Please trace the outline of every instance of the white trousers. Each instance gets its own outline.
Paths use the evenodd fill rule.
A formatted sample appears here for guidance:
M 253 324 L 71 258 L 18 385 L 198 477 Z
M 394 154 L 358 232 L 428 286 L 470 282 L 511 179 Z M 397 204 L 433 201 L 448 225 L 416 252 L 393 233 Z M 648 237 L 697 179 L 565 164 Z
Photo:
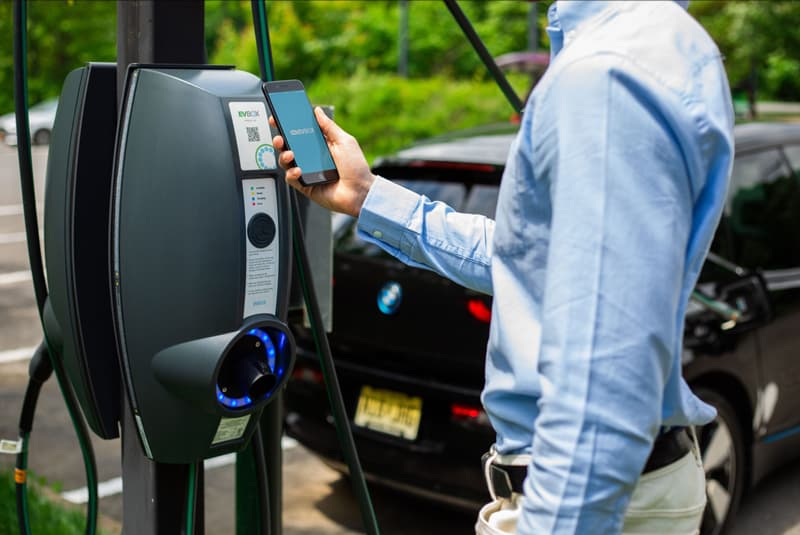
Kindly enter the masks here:
M 706 503 L 705 484 L 705 476 L 696 442 L 691 452 L 675 462 L 641 476 L 635 488 L 624 521 L 622 535 L 697 535 Z M 477 535 L 515 535 L 517 520 L 521 511 L 521 496 L 515 495 L 513 500 L 498 499 L 486 505 L 480 510 L 475 530 Z

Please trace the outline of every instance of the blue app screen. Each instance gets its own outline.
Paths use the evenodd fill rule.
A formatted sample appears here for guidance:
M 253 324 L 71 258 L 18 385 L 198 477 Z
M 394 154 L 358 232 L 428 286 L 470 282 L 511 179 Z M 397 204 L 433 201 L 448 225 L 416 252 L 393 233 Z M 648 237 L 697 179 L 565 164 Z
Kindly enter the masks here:
M 280 123 L 289 146 L 294 153 L 297 164 L 305 174 L 335 169 L 335 165 L 329 152 L 307 97 L 304 91 L 270 92 L 270 99 L 275 109 L 275 113 L 280 119 Z

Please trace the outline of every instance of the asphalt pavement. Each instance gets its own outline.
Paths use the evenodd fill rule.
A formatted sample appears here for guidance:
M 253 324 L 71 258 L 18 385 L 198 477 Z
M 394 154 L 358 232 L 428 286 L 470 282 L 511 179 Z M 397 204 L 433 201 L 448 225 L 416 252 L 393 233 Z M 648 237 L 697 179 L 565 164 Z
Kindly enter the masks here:
M 0 438 L 16 439 L 18 417 L 27 378 L 27 359 L 42 337 L 35 306 L 24 238 L 16 154 L 13 149 L 0 145 Z M 347 481 L 294 441 L 284 439 L 283 531 L 287 535 L 348 535 L 362 532 L 359 511 Z M 82 462 L 75 436 L 54 379 L 44 386 L 37 410 L 29 457 L 30 471 L 39 478 L 44 478 L 58 500 L 70 507 L 82 507 L 85 479 Z M 762 535 L 800 535 L 800 463 L 794 463 L 768 478 L 746 498 L 731 535 L 758 533 Z M 474 512 L 457 511 L 370 486 L 382 534 L 467 534 L 472 532 Z M 208 461 L 205 475 L 206 533 L 235 533 L 233 457 L 227 456 Z M 111 533 L 119 533 L 122 521 L 122 494 L 124 487 L 120 477 L 120 442 L 93 438 L 102 498 L 99 505 L 104 524 Z M 39 204 L 43 201 L 43 189 L 47 152 L 47 147 L 34 147 L 34 169 Z M 13 466 L 13 456 L 0 456 L 0 466 Z

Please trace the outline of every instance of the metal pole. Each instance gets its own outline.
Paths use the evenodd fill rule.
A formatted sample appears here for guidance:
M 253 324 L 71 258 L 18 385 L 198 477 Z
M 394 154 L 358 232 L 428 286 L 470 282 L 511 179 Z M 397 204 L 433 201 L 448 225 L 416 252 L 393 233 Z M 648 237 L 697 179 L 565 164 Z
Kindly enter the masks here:
M 119 0 L 117 4 L 117 58 L 118 102 L 122 102 L 126 72 L 129 63 L 173 63 L 196 64 L 205 62 L 204 33 L 204 4 L 202 0 Z M 150 461 L 142 451 L 126 394 L 123 394 L 121 423 L 123 492 L 123 532 L 127 535 L 174 535 L 181 532 L 188 482 L 188 465 L 170 465 Z M 185 535 L 202 535 L 204 531 L 202 462 L 198 472 L 198 493 L 193 534 Z
M 529 9 L 528 38 L 528 49 L 534 53 L 538 50 L 539 29 L 538 26 L 538 2 L 531 2 Z M 530 87 L 532 88 L 535 84 L 540 73 L 535 70 L 530 75 Z
M 538 2 L 530 2 L 529 11 L 528 38 L 528 50 L 535 52 L 538 50 Z
M 264 526 L 265 519 L 259 508 L 257 479 L 254 456 L 260 453 L 251 444 L 243 451 L 236 455 L 236 535 L 249 535 L 267 530 L 272 535 L 282 535 L 282 454 L 281 441 L 283 430 L 283 403 L 282 396 L 277 396 L 265 408 L 261 416 L 257 432 L 261 435 L 265 460 L 267 476 L 266 488 L 268 493 L 269 509 L 268 526 Z M 266 6 L 264 0 L 251 0 L 251 6 L 261 78 L 264 81 L 271 81 L 275 79 Z M 278 310 L 277 314 L 283 321 L 286 317 L 286 310 Z
M 409 44 L 408 39 L 409 9 L 408 0 L 399 0 L 400 17 L 399 34 L 399 41 L 398 46 L 399 50 L 398 63 L 398 75 L 404 78 L 408 76 L 408 62 Z

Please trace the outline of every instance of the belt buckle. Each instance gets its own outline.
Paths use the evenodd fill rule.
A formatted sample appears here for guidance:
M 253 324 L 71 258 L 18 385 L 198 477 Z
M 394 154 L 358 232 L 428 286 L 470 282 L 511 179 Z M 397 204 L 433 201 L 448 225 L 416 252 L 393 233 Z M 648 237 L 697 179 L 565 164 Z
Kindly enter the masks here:
M 507 460 L 509 457 L 499 455 L 493 444 L 489 452 L 482 456 L 482 463 L 487 487 L 492 500 L 496 500 L 502 498 L 511 500 L 515 492 L 511 476 L 508 471 L 501 466 L 497 461 Z M 519 468 L 527 470 L 529 455 L 515 455 L 511 457 L 517 461 L 512 461 L 515 469 L 520 461 L 520 456 L 524 459 L 524 464 L 519 464 Z

